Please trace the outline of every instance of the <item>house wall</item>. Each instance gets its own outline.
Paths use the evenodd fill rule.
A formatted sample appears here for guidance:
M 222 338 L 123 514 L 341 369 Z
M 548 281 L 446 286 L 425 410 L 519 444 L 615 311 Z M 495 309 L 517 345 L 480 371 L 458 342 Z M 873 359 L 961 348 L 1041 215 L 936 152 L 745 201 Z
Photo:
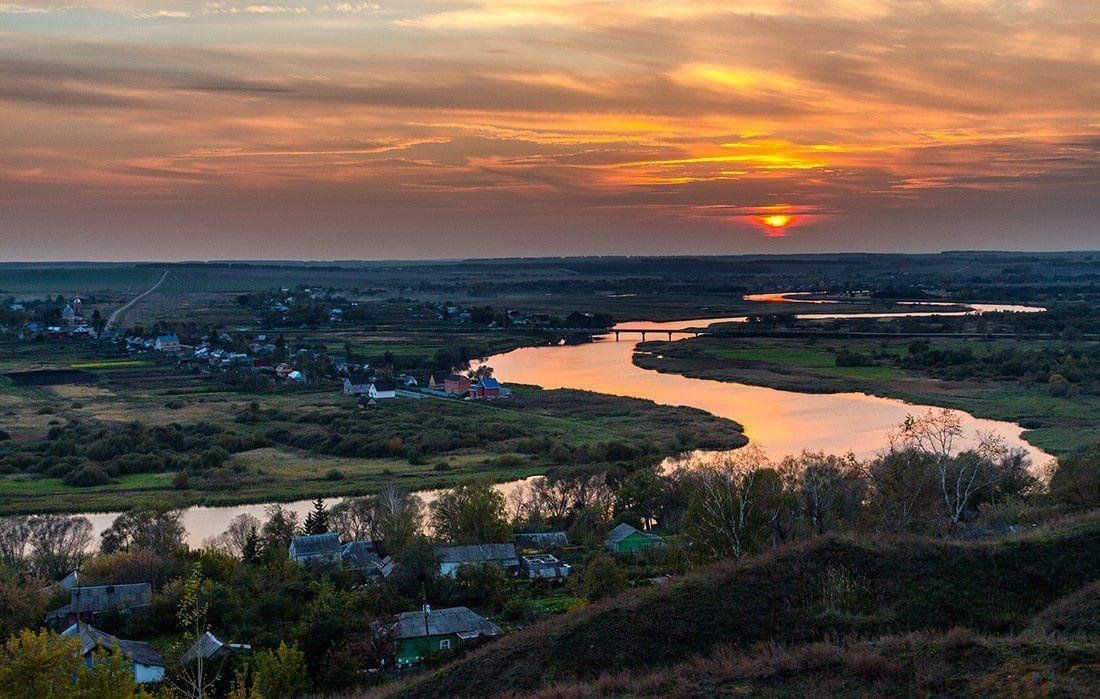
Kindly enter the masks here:
M 166 668 L 158 666 L 151 666 L 135 663 L 134 666 L 134 674 L 136 682 L 140 684 L 155 683 L 163 681 Z
M 450 651 L 458 648 L 461 641 L 457 635 L 452 635 L 424 637 L 397 640 L 395 653 L 398 666 L 410 665 L 419 662 L 427 653 L 441 653 L 440 642 L 444 640 L 450 640 Z
M 647 551 L 655 547 L 658 544 L 639 532 L 635 532 L 613 546 L 613 550 L 618 553 L 635 553 Z

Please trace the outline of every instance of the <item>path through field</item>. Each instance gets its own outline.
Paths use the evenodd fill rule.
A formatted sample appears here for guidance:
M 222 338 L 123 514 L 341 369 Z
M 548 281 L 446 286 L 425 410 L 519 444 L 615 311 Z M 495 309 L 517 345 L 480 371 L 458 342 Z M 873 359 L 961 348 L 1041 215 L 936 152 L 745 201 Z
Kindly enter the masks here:
M 144 298 L 158 289 L 168 277 L 169 271 L 166 270 L 158 281 L 152 286 L 113 312 L 109 317 L 105 325 L 104 331 L 112 329 L 118 319 L 122 314 Z

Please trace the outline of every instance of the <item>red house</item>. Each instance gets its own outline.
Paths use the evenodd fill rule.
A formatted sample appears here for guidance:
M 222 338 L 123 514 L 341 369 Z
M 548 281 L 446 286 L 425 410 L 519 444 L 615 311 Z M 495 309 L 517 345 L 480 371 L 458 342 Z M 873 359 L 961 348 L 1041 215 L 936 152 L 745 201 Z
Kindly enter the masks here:
M 455 374 L 452 374 L 446 378 L 444 385 L 444 390 L 449 394 L 462 396 L 468 394 L 473 384 L 469 378 Z
M 490 399 L 499 397 L 501 394 L 501 387 L 498 381 L 490 377 L 487 377 L 480 380 L 470 388 L 469 394 L 471 398 L 480 399 Z

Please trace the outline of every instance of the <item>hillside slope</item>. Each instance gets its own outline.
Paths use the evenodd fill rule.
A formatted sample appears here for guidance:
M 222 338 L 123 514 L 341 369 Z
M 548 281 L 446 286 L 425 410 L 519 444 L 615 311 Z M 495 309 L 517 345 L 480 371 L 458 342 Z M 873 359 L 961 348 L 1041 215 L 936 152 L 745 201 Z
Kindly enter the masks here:
M 1042 609 L 1100 577 L 1100 516 L 1091 516 L 1055 531 L 1001 543 L 956 543 L 908 540 L 869 544 L 838 538 L 820 539 L 743 562 L 713 565 L 666 586 L 634 592 L 569 614 L 492 643 L 436 671 L 388 689 L 395 696 L 451 696 L 488 695 L 504 692 L 529 693 L 554 684 L 576 682 L 622 671 L 650 671 L 711 653 L 723 644 L 741 650 L 763 641 L 792 645 L 857 634 L 865 638 L 887 634 L 966 627 L 985 633 L 1014 633 L 1025 628 Z

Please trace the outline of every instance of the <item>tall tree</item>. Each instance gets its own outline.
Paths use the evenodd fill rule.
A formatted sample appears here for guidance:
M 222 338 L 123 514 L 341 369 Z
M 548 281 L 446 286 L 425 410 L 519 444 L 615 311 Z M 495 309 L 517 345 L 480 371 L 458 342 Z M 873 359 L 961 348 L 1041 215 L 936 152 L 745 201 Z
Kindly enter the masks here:
M 181 521 L 181 512 L 161 512 L 150 510 L 135 510 L 118 516 L 109 528 L 101 532 L 101 552 L 108 553 L 127 551 L 148 550 L 160 556 L 168 556 L 186 547 L 184 539 L 186 533 Z
M 32 520 L 32 530 L 30 544 L 34 551 L 33 560 L 35 567 L 40 574 L 50 577 L 59 577 L 72 571 L 89 556 L 93 539 L 91 522 L 86 518 L 51 514 L 37 517 Z
M 440 495 L 431 505 L 433 527 L 440 537 L 458 544 L 491 543 L 509 541 L 512 536 L 512 529 L 507 514 L 507 499 L 489 483 L 484 481 L 469 480 L 461 483 Z
M 313 502 L 313 508 L 307 515 L 303 525 L 303 533 L 309 535 L 323 534 L 329 532 L 329 514 L 322 499 L 319 497 Z

